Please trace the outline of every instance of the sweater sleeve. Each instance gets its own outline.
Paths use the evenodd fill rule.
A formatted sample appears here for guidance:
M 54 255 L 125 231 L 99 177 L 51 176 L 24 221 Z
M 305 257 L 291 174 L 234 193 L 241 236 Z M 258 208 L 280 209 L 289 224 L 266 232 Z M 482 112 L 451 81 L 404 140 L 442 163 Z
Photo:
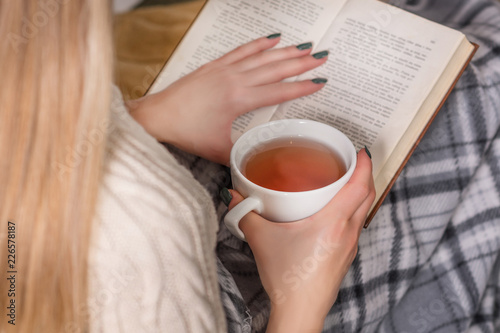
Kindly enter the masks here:
M 89 298 L 87 308 L 92 332 L 226 332 L 225 318 L 218 289 L 215 249 L 218 225 L 212 201 L 203 188 L 184 167 L 180 166 L 173 157 L 129 116 L 122 103 L 115 103 L 112 114 L 105 168 L 94 225 L 89 260 Z

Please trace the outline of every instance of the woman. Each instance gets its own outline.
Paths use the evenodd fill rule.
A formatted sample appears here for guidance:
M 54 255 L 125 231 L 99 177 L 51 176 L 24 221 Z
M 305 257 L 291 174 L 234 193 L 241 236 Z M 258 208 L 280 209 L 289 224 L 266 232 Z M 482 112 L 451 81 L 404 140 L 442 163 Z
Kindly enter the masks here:
M 112 67 L 109 4 L 101 0 L 47 1 L 25 0 L 0 2 L 0 75 L 7 82 L 0 91 L 1 116 L 0 131 L 2 156 L 10 156 L 1 163 L 0 181 L 6 189 L 0 193 L 2 238 L 1 268 L 8 268 L 8 254 L 16 255 L 12 268 L 16 281 L 1 280 L 1 290 L 13 290 L 15 295 L 2 298 L 1 308 L 16 304 L 11 321 L 0 321 L 0 331 L 42 332 L 126 331 L 223 332 L 226 328 L 216 277 L 215 237 L 217 226 L 214 207 L 205 190 L 156 140 L 165 141 L 189 152 L 222 163 L 227 162 L 231 144 L 229 137 L 231 122 L 236 116 L 261 106 L 274 104 L 315 92 L 324 85 L 310 81 L 286 83 L 280 81 L 318 66 L 325 62 L 294 46 L 271 50 L 280 40 L 276 34 L 253 41 L 188 75 L 162 92 L 130 104 L 130 115 L 117 90 L 111 89 Z M 374 196 L 370 159 L 363 150 L 353 178 L 327 207 L 312 217 L 283 228 L 250 213 L 240 224 L 254 250 L 264 286 L 271 296 L 280 289 L 279 299 L 274 303 L 268 330 L 272 332 L 289 331 L 288 324 L 299 330 L 320 331 L 325 317 L 334 301 L 341 281 L 356 253 L 358 236 Z M 292 265 L 315 253 L 325 240 L 329 246 L 316 270 L 297 291 L 282 283 L 282 274 Z M 241 199 L 238 193 L 232 192 L 231 208 Z M 15 242 L 15 251 L 7 252 L 8 239 Z

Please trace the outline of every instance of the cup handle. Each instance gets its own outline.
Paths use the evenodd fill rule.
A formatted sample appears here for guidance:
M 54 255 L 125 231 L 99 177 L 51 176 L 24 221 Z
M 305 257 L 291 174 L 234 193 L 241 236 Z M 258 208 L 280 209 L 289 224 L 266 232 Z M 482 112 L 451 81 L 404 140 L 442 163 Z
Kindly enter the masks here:
M 259 199 L 252 197 L 247 197 L 242 201 L 234 207 L 226 214 L 224 218 L 224 222 L 227 227 L 232 234 L 242 240 L 246 241 L 245 237 L 243 233 L 239 227 L 239 223 L 242 218 L 247 214 L 252 211 L 257 211 L 255 212 L 260 213 L 262 209 L 262 203 Z

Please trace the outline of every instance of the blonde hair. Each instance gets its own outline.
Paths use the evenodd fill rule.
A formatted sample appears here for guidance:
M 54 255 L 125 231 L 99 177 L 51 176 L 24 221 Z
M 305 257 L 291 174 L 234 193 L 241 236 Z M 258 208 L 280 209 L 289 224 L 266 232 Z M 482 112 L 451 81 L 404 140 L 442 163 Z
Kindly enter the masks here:
M 88 330 L 86 317 L 88 252 L 91 227 L 103 162 L 106 133 L 102 133 L 109 115 L 112 73 L 111 67 L 112 53 L 110 8 L 107 0 L 0 0 L 0 77 L 3 82 L 0 92 L 0 203 L 0 268 L 3 277 L 6 271 L 13 271 L 14 281 L 0 278 L 0 303 L 1 309 L 0 332 L 82 332 Z M 15 326 L 9 323 L 13 316 L 5 316 L 6 309 L 13 300 L 15 305 Z M 7 291 L 13 290 L 15 295 L 7 297 Z M 13 313 L 8 308 L 7 315 Z

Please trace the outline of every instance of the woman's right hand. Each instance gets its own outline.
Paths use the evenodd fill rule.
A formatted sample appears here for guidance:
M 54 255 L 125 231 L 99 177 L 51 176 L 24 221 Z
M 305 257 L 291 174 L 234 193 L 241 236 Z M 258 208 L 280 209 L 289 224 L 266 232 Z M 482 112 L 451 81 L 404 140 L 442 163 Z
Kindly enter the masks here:
M 262 283 L 271 300 L 271 314 L 267 332 L 320 332 L 325 318 L 336 299 L 341 282 L 357 254 L 358 239 L 367 215 L 375 197 L 371 160 L 364 149 L 358 153 L 357 166 L 350 180 L 323 209 L 311 217 L 292 223 L 272 223 L 252 211 L 241 220 L 239 225 L 253 251 Z M 231 191 L 233 198 L 229 206 L 229 210 L 243 199 L 236 191 Z
M 311 48 L 293 46 L 274 48 L 281 38 L 269 38 L 263 37 L 243 45 L 219 58 L 204 65 L 173 83 L 162 91 L 127 103 L 133 117 L 153 136 L 160 141 L 172 144 L 188 152 L 222 164 L 228 164 L 230 151 L 232 146 L 231 135 L 232 123 L 238 116 L 263 106 L 275 105 L 316 92 L 324 86 L 324 82 L 315 83 L 311 80 L 307 80 L 288 82 L 283 79 L 296 76 L 324 64 L 327 60 L 326 51 L 314 56 L 310 54 Z

